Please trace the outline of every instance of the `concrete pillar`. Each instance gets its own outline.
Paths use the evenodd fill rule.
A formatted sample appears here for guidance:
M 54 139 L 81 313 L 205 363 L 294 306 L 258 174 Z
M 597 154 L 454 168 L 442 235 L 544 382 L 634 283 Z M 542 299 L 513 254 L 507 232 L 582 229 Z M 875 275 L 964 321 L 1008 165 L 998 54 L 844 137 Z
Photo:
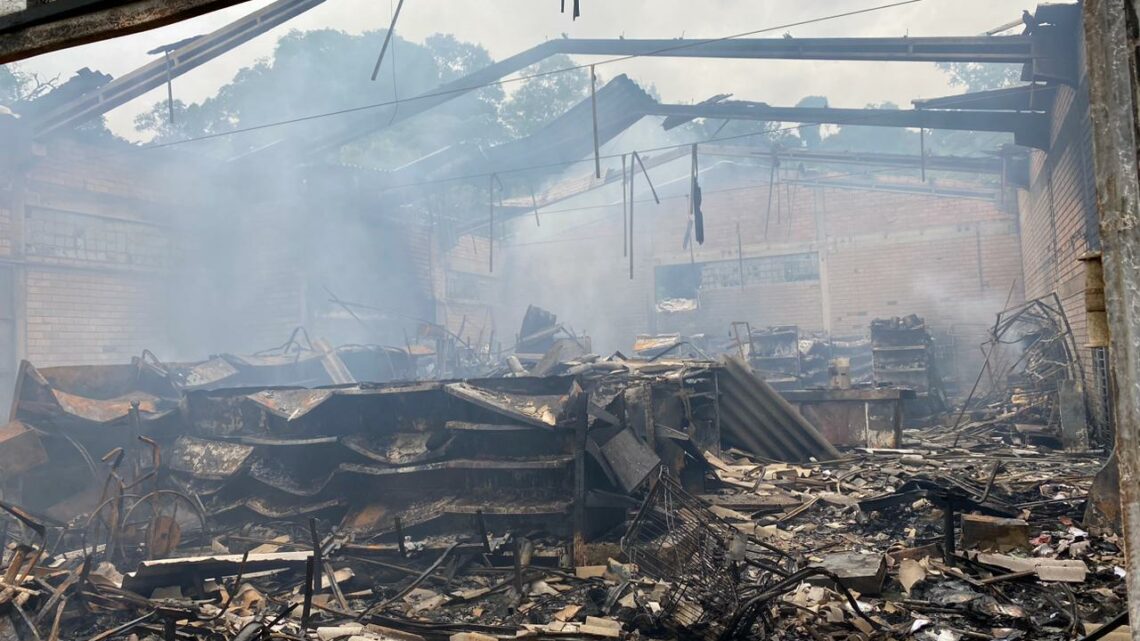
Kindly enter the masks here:
M 1132 638 L 1140 641 L 1140 469 L 1140 180 L 1137 168 L 1137 87 L 1132 74 L 1136 61 L 1126 15 L 1136 8 L 1126 0 L 1086 0 L 1083 9 L 1093 135 L 1097 206 L 1099 211 L 1105 286 L 1105 301 L 1109 327 L 1111 364 L 1115 377 L 1116 455 L 1119 467 L 1120 498 L 1127 564 L 1127 581 Z

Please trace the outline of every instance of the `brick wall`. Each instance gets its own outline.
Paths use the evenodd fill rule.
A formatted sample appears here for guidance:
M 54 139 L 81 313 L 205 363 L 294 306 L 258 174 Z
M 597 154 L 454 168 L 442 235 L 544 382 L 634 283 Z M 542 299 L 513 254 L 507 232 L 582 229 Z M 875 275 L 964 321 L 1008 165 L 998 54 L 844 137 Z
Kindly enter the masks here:
M 0 235 L 14 275 L 18 311 L 16 353 L 2 355 L 9 361 L 24 357 L 40 365 L 123 362 L 147 347 L 155 348 L 163 328 L 154 301 L 160 290 L 160 275 L 169 268 L 170 238 L 159 194 L 149 181 L 160 168 L 123 155 L 96 154 L 80 145 L 59 140 L 39 150 L 24 175 L 14 179 L 8 191 Z
M 1002 203 L 997 190 L 945 180 L 927 185 L 907 178 L 879 178 L 874 189 L 847 189 L 796 182 L 789 176 L 775 188 L 770 211 L 767 181 L 757 184 L 755 171 L 743 170 L 704 184 L 705 243 L 688 250 L 681 246 L 688 222 L 688 203 L 685 194 L 663 195 L 661 206 L 637 201 L 635 280 L 628 280 L 628 263 L 620 256 L 621 212 L 613 197 L 596 199 L 611 205 L 609 210 L 591 207 L 557 232 L 518 222 L 520 231 L 502 249 L 511 267 L 505 289 L 532 292 L 563 317 L 575 319 L 600 348 L 628 350 L 635 334 L 647 331 L 697 333 L 727 336 L 732 321 L 747 321 L 754 327 L 795 323 L 805 332 L 829 330 L 836 336 L 866 335 L 872 318 L 920 314 L 936 332 L 955 341 L 960 371 L 976 376 L 978 345 L 1005 302 L 1022 300 L 1021 256 L 1015 202 Z M 700 310 L 695 313 L 654 313 L 655 276 L 661 268 L 694 263 L 715 264 L 714 272 L 728 278 L 699 292 Z M 739 287 L 738 245 L 747 261 L 764 258 L 798 264 L 804 254 L 818 258 L 818 275 L 775 274 L 768 282 L 747 282 Z M 975 195 L 948 197 L 937 193 L 940 187 L 975 190 Z M 924 189 L 933 193 L 899 193 L 890 189 Z M 573 210 L 577 202 L 560 207 Z
M 505 346 L 513 345 L 517 329 L 498 325 L 494 311 L 501 298 L 496 275 L 490 271 L 490 239 L 485 235 L 465 233 L 456 237 L 445 237 L 436 242 L 439 259 L 438 268 L 432 270 L 433 291 L 437 302 L 436 321 L 473 346 L 484 345 L 494 337 L 494 341 Z M 500 264 L 495 267 L 500 272 L 504 267 Z
M 1086 252 L 1099 249 L 1091 140 L 1092 126 L 1089 114 L 1086 78 L 1076 87 L 1058 85 L 1051 111 L 1050 150 L 1032 150 L 1029 189 L 1019 191 L 1021 238 L 1027 299 L 1057 293 L 1073 331 L 1078 353 L 1084 368 L 1086 389 L 1095 391 L 1091 350 L 1086 347 L 1088 336 L 1084 303 L 1084 265 L 1077 259 Z M 1084 69 L 1083 53 L 1077 68 Z
M 5 196 L 5 190 L 0 190 L 0 256 L 10 256 L 12 252 L 12 213 L 11 204 Z
M 108 363 L 124 363 L 147 348 L 155 349 L 162 339 L 161 317 L 155 311 L 153 293 L 158 284 L 155 276 L 125 275 L 106 272 L 31 268 L 25 270 L 26 349 L 29 359 L 39 366 Z
M 282 213 L 275 205 L 223 211 L 214 200 L 215 184 L 193 173 L 185 159 L 153 152 L 138 152 L 122 147 L 93 147 L 58 139 L 37 150 L 25 172 L 0 191 L 0 247 L 16 288 L 16 347 L 0 355 L 7 364 L 23 357 L 38 365 L 125 362 L 149 348 L 161 358 L 200 358 L 212 352 L 234 349 L 247 352 L 283 342 L 292 328 L 305 322 L 304 281 L 299 276 L 297 239 L 306 237 L 296 229 L 273 224 Z

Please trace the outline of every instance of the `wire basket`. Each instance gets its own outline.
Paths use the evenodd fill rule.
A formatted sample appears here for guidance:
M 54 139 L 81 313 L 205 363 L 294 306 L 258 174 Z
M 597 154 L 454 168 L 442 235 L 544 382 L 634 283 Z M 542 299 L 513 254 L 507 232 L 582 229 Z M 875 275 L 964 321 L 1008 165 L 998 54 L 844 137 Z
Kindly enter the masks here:
M 685 629 L 691 636 L 715 640 L 723 629 L 723 623 L 739 606 L 737 566 L 733 546 L 742 545 L 740 533 L 735 528 L 712 513 L 705 503 L 684 491 L 674 479 L 663 473 L 650 491 L 622 540 L 622 551 L 644 574 L 671 585 L 661 605 L 660 622 L 667 627 Z

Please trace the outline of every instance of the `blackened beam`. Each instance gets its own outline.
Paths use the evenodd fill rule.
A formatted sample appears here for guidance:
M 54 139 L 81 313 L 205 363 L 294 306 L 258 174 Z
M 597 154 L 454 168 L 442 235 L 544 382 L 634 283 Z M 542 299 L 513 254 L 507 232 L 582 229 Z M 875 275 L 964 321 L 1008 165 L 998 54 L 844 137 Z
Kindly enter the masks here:
M 918 155 L 875 153 L 832 152 L 809 150 L 782 150 L 777 154 L 781 161 L 802 162 L 806 164 L 836 164 L 877 167 L 895 167 L 903 169 L 917 169 L 921 163 Z M 867 183 L 835 182 L 824 176 L 818 181 L 797 180 L 797 184 L 831 186 L 841 189 L 860 189 L 878 191 L 895 191 L 953 197 L 993 200 L 1000 193 L 994 190 L 950 189 L 939 186 L 910 186 L 876 185 Z M 602 180 L 575 178 L 564 181 L 537 195 L 538 208 L 545 208 L 621 181 L 619 172 L 605 173 Z M 976 174 L 1002 174 L 1002 161 L 1000 157 L 975 157 L 927 156 L 927 169 L 932 170 Z M 772 151 L 742 146 L 701 144 L 700 153 L 711 156 L 753 158 L 761 162 L 771 161 Z M 528 196 L 502 200 L 502 216 L 507 219 L 532 212 L 536 203 Z M 645 157 L 645 165 L 650 168 L 661 166 L 687 156 L 690 150 L 680 148 Z M 1026 163 L 1024 156 L 1013 156 L 1013 163 L 1007 163 L 1007 171 Z M 476 231 L 486 223 L 472 223 L 462 231 Z
M 39 3 L 22 10 L 0 15 L 0 64 L 6 63 L 52 51 L 156 28 L 191 18 L 246 1 L 241 0 L 55 0 L 47 3 Z
M 166 83 L 169 78 L 175 78 L 323 3 L 326 0 L 279 0 L 201 37 L 190 41 L 169 53 L 169 69 L 165 58 L 160 58 L 112 81 L 99 89 L 63 105 L 39 118 L 33 125 L 36 136 L 43 136 L 59 129 L 73 126 L 99 116 Z
M 911 101 L 916 108 L 929 109 L 960 109 L 985 110 L 1030 111 L 1044 111 L 1050 108 L 1056 92 L 1056 85 L 1047 85 L 1035 83 L 1021 86 Z
M 403 102 L 393 114 L 364 113 L 332 132 L 306 144 L 309 150 L 316 153 L 332 150 L 370 133 L 398 123 L 483 86 L 500 80 L 548 57 L 559 54 L 697 58 L 834 60 L 873 61 L 1029 63 L 1044 55 L 1030 36 L 1000 36 L 907 38 L 791 38 L 692 40 L 660 39 L 563 39 L 551 40 Z
M 662 104 L 649 107 L 649 115 L 697 118 L 803 123 L 939 129 L 949 130 L 1003 132 L 1014 133 L 1016 144 L 1047 150 L 1049 141 L 1048 114 L 1035 112 L 1022 113 L 1014 112 L 865 109 L 787 107 L 772 107 L 761 103 L 733 102 L 729 103 L 686 105 Z
M 758 38 L 720 39 L 565 39 L 556 42 L 562 44 L 560 53 L 587 55 L 622 55 L 711 58 L 868 61 L 952 62 L 980 62 L 1022 64 L 1031 62 L 1038 55 L 1031 35 L 1006 36 L 887 38 Z
M 825 176 L 815 180 L 794 178 L 785 180 L 785 184 L 841 190 L 869 192 L 912 194 L 942 198 L 977 200 L 992 202 L 1000 198 L 1001 192 L 997 189 L 939 186 L 935 183 L 914 184 L 882 182 L 878 183 L 871 181 L 847 179 L 829 179 Z
M 835 164 L 914 169 L 919 168 L 922 160 L 918 155 L 862 152 L 833 152 L 805 149 L 779 150 L 777 156 L 782 161 L 802 162 L 806 164 Z M 996 156 L 974 157 L 952 156 L 926 156 L 927 169 L 953 172 L 1000 175 L 1002 171 L 1002 159 Z M 723 146 L 712 144 L 702 144 L 700 148 L 702 154 L 714 156 L 755 158 L 761 160 L 771 160 L 773 153 L 769 150 L 740 146 Z

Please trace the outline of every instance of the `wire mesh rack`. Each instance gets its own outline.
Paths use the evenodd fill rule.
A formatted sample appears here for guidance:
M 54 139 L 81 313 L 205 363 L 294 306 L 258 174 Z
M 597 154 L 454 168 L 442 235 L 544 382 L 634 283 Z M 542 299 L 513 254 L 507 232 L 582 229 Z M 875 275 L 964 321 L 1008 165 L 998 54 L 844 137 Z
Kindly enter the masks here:
M 703 502 L 684 491 L 675 479 L 663 474 L 649 492 L 622 541 L 623 552 L 645 574 L 670 585 L 660 613 L 661 622 L 669 627 L 680 627 L 697 638 L 716 639 L 723 630 L 723 623 L 739 606 L 737 561 L 743 557 L 743 540 L 736 528 L 714 515 Z

